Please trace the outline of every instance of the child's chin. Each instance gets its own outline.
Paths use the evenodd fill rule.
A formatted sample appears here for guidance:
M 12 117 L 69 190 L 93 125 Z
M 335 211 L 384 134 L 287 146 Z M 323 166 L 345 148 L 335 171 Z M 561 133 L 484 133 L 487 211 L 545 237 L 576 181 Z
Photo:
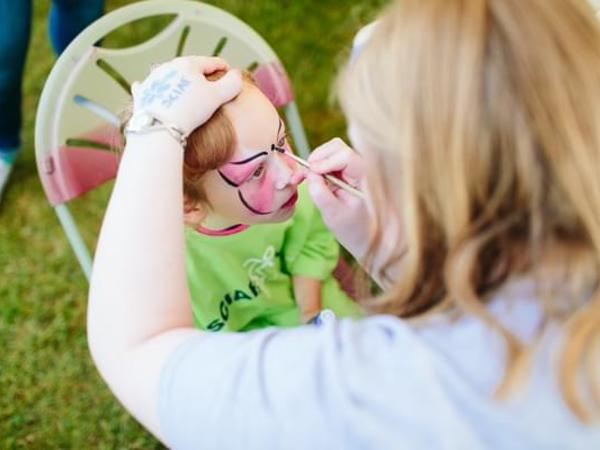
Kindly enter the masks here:
M 295 209 L 295 205 L 280 209 L 274 213 L 264 217 L 261 223 L 276 223 L 283 222 L 291 218 L 294 213 Z
M 247 217 L 243 222 L 250 225 L 254 225 L 270 223 L 276 223 L 283 222 L 291 218 L 294 213 L 296 208 L 295 203 L 293 205 L 278 209 L 278 210 L 270 214 L 266 215 L 251 215 Z
M 276 221 L 281 222 L 287 220 L 294 214 L 296 206 L 292 204 L 292 206 L 279 210 L 277 214 L 279 216 Z

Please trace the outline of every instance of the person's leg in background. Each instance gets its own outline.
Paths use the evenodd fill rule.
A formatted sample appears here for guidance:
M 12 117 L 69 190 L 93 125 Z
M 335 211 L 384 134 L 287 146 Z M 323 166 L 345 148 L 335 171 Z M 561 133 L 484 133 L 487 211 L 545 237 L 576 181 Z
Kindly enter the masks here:
M 49 25 L 50 40 L 56 53 L 60 54 L 77 35 L 85 28 L 103 14 L 104 4 L 104 0 L 53 0 L 50 14 Z
M 5 187 L 20 146 L 22 82 L 23 73 L 30 36 L 31 22 L 31 0 L 0 0 L 0 198 Z
M 30 36 L 32 16 L 32 7 L 31 0 L 0 0 L 0 201 L 20 147 L 20 136 L 22 121 L 22 85 L 23 73 Z M 52 45 L 57 54 L 61 53 L 76 36 L 87 26 L 103 14 L 104 0 L 53 0 L 49 20 L 49 32 Z

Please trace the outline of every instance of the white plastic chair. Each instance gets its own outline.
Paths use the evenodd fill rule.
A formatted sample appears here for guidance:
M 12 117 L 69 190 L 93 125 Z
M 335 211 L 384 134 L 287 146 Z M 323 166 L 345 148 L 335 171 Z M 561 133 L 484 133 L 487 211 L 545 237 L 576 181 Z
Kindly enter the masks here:
M 283 110 L 298 152 L 304 157 L 308 155 L 309 147 L 293 96 L 290 82 L 283 66 L 272 49 L 254 30 L 231 14 L 210 5 L 188 0 L 150 0 L 133 4 L 111 12 L 92 24 L 80 34 L 60 56 L 46 81 L 37 110 L 35 133 L 36 156 L 39 174 L 47 197 L 57 214 L 86 277 L 91 278 L 92 258 L 68 206 L 70 202 L 115 177 L 118 164 L 118 156 L 112 149 L 121 145 L 118 114 L 130 100 L 130 83 L 144 78 L 152 64 L 169 60 L 176 56 L 188 54 L 218 55 L 224 58 L 233 66 L 251 70 L 259 86 L 275 105 Z M 110 49 L 96 45 L 107 35 L 137 20 L 164 15 L 173 15 L 174 19 L 168 26 L 145 42 L 128 48 Z

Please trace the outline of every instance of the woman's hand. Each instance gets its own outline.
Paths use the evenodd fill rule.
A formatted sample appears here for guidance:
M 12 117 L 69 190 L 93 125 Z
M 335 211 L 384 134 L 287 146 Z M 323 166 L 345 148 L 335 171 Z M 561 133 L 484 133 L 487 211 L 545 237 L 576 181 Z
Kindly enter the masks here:
M 365 266 L 373 217 L 371 211 L 367 206 L 368 196 L 366 201 L 335 186 L 330 184 L 320 175 L 331 174 L 356 187 L 361 188 L 365 193 L 366 175 L 365 164 L 361 156 L 354 151 L 339 138 L 335 138 L 314 150 L 308 159 L 311 169 L 307 177 L 310 195 L 321 212 L 324 222 L 332 231 L 340 242 L 370 274 L 380 287 L 386 290 L 401 273 L 401 260 L 400 256 L 404 249 L 400 218 L 391 214 L 385 224 L 385 232 L 379 245 L 373 252 L 368 267 Z M 389 261 L 396 261 L 393 265 L 389 265 Z M 385 275 L 380 271 L 385 267 Z
M 187 136 L 196 128 L 208 120 L 219 106 L 238 95 L 242 86 L 241 73 L 236 70 L 229 70 L 229 65 L 222 59 L 213 57 L 193 56 L 184 56 L 160 65 L 152 71 L 143 82 L 133 84 L 132 88 L 134 115 L 137 111 L 144 110 L 167 124 L 176 126 Z M 227 74 L 216 81 L 209 81 L 204 76 L 219 70 L 228 70 Z
M 363 159 L 343 141 L 338 138 L 334 138 L 313 151 L 308 159 L 311 169 L 307 177 L 310 195 L 320 211 L 325 223 L 337 237 L 338 241 L 360 261 L 364 258 L 367 249 L 370 224 L 370 216 L 364 200 L 330 184 L 321 175 L 330 174 L 339 178 L 351 185 L 359 188 L 364 184 L 365 172 Z

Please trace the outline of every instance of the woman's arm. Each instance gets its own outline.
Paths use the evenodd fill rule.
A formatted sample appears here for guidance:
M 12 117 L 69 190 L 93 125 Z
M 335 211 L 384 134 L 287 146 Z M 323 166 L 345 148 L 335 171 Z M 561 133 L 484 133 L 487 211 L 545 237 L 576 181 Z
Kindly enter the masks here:
M 88 339 L 93 358 L 102 376 L 125 407 L 147 428 L 161 439 L 157 411 L 158 386 L 161 369 L 169 356 L 180 343 L 199 332 L 193 329 L 184 265 L 182 175 L 183 148 L 167 131 L 154 131 L 143 135 L 130 135 L 121 162 L 118 175 L 99 238 L 90 288 L 88 316 Z M 209 82 L 201 75 L 228 68 L 225 62 L 216 58 L 188 57 L 178 59 L 159 67 L 134 92 L 134 111 L 143 109 L 178 127 L 187 134 L 210 117 L 219 105 L 237 95 L 241 86 L 240 75 L 232 72 L 217 82 Z

